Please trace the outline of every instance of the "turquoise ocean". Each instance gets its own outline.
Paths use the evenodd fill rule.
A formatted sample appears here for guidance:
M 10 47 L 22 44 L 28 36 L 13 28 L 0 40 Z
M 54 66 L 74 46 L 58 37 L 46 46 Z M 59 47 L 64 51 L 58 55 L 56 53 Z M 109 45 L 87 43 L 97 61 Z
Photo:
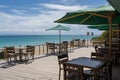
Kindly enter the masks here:
M 4 36 L 0 36 L 0 47 L 7 46 L 15 46 L 24 45 L 22 46 L 29 45 L 34 45 L 45 44 L 47 42 L 53 42 L 58 43 L 59 41 L 59 36 L 57 35 L 6 35 Z M 71 41 L 73 39 L 82 39 L 80 40 L 86 39 L 84 40 L 89 40 L 94 37 L 96 36 L 79 35 L 62 35 L 61 39 L 63 40 L 61 41 L 68 40 L 66 41 Z

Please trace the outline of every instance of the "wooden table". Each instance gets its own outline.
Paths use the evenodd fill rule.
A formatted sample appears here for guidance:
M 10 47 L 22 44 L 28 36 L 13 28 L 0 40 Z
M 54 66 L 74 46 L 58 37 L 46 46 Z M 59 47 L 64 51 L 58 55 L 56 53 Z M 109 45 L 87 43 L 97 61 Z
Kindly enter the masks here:
M 19 51 L 20 57 L 19 56 L 21 63 L 22 61 L 22 56 L 23 50 L 26 50 L 26 47 L 15 47 L 15 49 Z
M 96 75 L 100 68 L 101 68 L 107 63 L 105 60 L 96 60 L 96 59 L 87 58 L 87 57 L 80 57 L 72 60 L 69 60 L 68 62 L 66 62 L 64 64 L 72 64 L 72 65 L 76 65 L 84 68 L 82 70 L 85 68 L 90 68 L 94 70 L 94 80 L 97 80 L 97 77 Z M 66 70 L 64 69 L 64 80 L 66 80 L 66 76 L 65 75 L 66 75 Z M 83 72 L 83 71 L 82 71 Z M 82 79 L 83 80 L 83 79 Z

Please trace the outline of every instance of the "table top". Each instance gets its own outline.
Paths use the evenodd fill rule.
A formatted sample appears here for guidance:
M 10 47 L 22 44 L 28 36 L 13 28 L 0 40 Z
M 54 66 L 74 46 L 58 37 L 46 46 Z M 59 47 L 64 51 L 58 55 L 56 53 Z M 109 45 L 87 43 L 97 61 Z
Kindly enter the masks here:
M 105 60 L 101 60 L 93 59 L 85 57 L 81 57 L 74 59 L 70 60 L 67 62 L 64 63 L 67 64 L 72 64 L 84 67 L 89 68 L 98 69 L 105 65 L 106 63 L 106 61 Z
M 26 49 L 28 47 L 23 46 L 21 47 L 15 47 L 15 49 Z
M 116 47 L 112 47 L 111 50 L 118 50 L 120 49 Z M 109 47 L 101 47 L 98 49 L 108 49 L 109 51 Z

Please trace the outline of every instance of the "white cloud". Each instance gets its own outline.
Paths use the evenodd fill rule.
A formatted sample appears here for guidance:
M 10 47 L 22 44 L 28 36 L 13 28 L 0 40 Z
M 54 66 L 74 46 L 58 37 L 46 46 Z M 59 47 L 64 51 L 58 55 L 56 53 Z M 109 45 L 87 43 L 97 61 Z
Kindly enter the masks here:
M 11 11 L 15 13 L 15 14 L 24 15 L 24 13 L 27 11 L 23 10 L 11 9 Z
M 55 5 L 50 4 L 48 8 L 48 5 L 47 4 L 43 4 L 43 6 L 50 9 L 54 9 L 54 7 L 59 10 L 52 10 L 44 11 L 44 10 L 39 13 L 35 15 L 29 14 L 25 14 L 24 12 L 26 11 L 15 10 L 13 9 L 12 11 L 16 13 L 23 13 L 26 15 L 18 15 L 1 12 L 0 13 L 0 34 L 58 34 L 58 32 L 54 31 L 49 31 L 47 32 L 44 30 L 55 26 L 59 24 L 57 23 L 52 22 L 60 18 L 66 14 L 67 10 L 73 10 L 77 8 L 78 9 L 83 8 L 85 7 L 76 6 L 78 7 L 73 6 L 69 7 L 71 6 L 63 6 L 57 5 L 53 4 Z M 82 28 L 78 27 L 82 25 L 75 25 L 67 24 L 63 24 L 66 26 L 71 27 L 71 30 L 66 32 L 67 31 L 63 31 L 62 34 L 84 34 L 84 33 L 86 34 L 87 29 L 84 27 L 82 27 L 83 31 L 79 30 Z
M 16 15 L 9 14 L 1 12 L 0 13 L 1 17 L 0 18 L 0 25 L 1 23 L 0 28 L 0 33 L 2 33 L 2 31 L 10 32 L 10 34 L 12 30 L 12 32 L 16 31 L 14 32 L 18 31 L 18 33 L 22 31 L 24 32 L 25 31 L 30 33 L 30 31 L 35 34 L 36 33 L 38 32 L 41 33 L 43 32 L 46 33 L 45 30 L 46 29 L 50 27 L 56 26 L 56 23 L 53 23 L 54 20 L 59 19 L 57 18 L 61 16 L 60 15 L 62 16 L 63 15 L 65 14 L 62 14 L 62 11 L 61 14 L 59 14 L 57 14 L 61 12 L 57 11 L 59 12 L 55 11 L 57 12 L 53 11 L 48 11 L 49 14 L 45 14 L 31 15 L 26 16 Z M 57 16 L 55 15 L 56 13 L 57 15 Z
M 61 3 L 66 4 L 72 4 L 77 3 L 77 0 L 59 0 Z
M 40 10 L 40 8 L 38 7 L 36 8 L 30 8 L 33 10 Z
M 56 4 L 38 4 L 50 9 L 63 10 L 68 10 L 66 11 L 71 10 L 73 11 L 78 10 L 88 8 L 88 6 L 77 6 L 79 5 L 68 6 Z

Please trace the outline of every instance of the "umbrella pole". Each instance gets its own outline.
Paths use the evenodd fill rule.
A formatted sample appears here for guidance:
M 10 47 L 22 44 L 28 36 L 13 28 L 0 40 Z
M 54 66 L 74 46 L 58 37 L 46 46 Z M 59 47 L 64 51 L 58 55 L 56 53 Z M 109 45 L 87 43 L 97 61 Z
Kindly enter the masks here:
M 61 30 L 59 30 L 59 39 L 60 39 L 59 43 L 61 44 Z
M 59 30 L 59 55 L 61 52 L 61 30 Z
M 107 60 L 110 60 L 112 55 L 112 14 L 110 14 L 109 18 L 108 16 L 109 22 L 109 52 Z

